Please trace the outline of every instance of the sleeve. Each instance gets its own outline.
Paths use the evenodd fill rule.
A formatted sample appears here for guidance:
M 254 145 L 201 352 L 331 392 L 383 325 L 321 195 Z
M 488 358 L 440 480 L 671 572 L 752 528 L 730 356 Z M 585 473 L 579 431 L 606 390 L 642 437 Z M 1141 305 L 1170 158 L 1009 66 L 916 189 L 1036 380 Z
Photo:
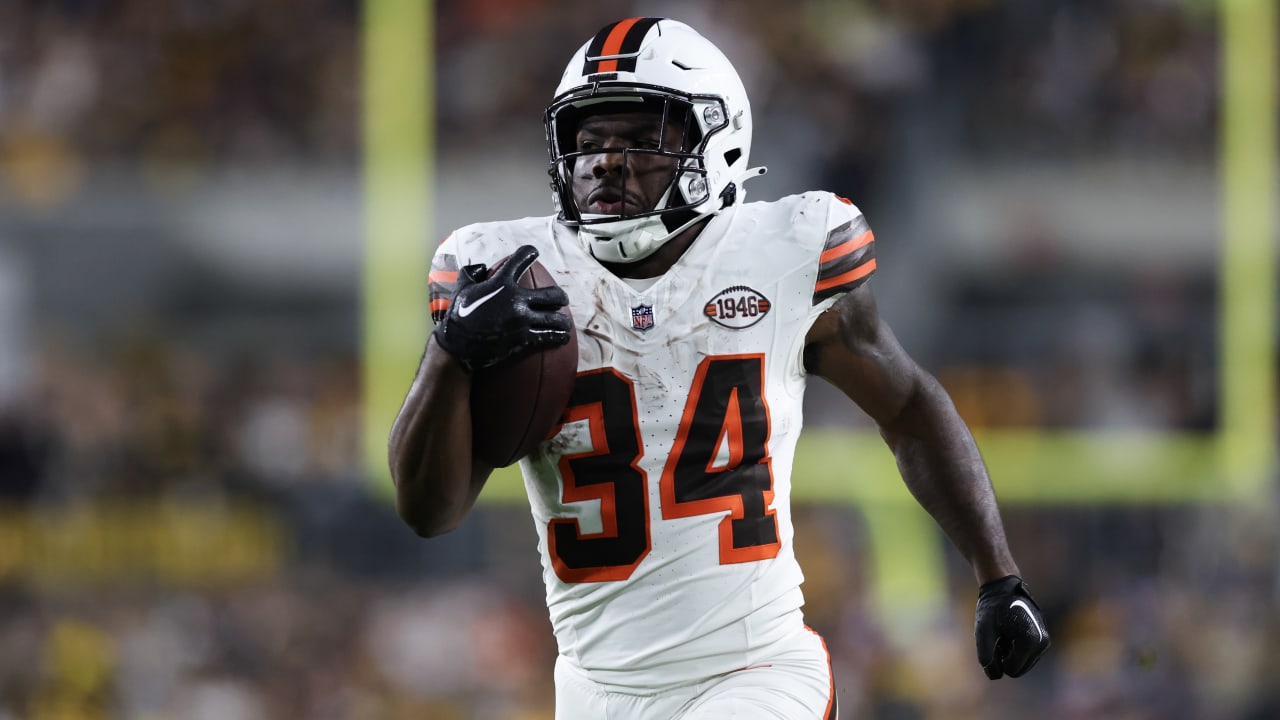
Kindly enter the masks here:
M 813 291 L 812 302 L 815 306 L 827 300 L 852 291 L 867 280 L 876 268 L 874 236 L 862 212 L 847 199 L 831 194 L 826 226 L 827 230 L 825 240 L 819 259 L 818 272 Z
M 442 242 L 434 254 L 429 274 L 429 306 L 433 322 L 438 323 L 445 317 L 451 303 L 457 284 L 459 265 L 458 261 L 456 233 L 452 233 Z

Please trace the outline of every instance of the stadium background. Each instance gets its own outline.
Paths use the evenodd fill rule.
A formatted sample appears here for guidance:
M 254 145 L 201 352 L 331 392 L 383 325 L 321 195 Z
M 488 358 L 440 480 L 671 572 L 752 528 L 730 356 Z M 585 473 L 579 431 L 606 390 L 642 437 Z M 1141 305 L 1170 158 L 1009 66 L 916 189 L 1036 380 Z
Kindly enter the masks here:
M 820 187 L 854 198 L 877 229 L 881 307 L 909 350 L 949 387 L 989 457 L 1014 550 L 1054 632 L 1054 649 L 1026 679 L 988 683 L 972 658 L 973 582 L 964 565 L 900 488 L 864 417 L 820 384 L 811 387 L 797 488 L 798 551 L 807 571 L 808 622 L 828 636 L 844 718 L 1268 718 L 1280 716 L 1280 545 L 1275 488 L 1276 8 L 1267 0 L 670 2 L 321 0 L 5 0 L 0 18 L 0 718 L 549 718 L 553 642 L 542 604 L 533 529 L 510 476 L 495 479 L 476 513 L 453 535 L 423 543 L 396 521 L 376 454 L 426 333 L 424 258 L 452 226 L 548 211 L 540 114 L 572 48 L 609 20 L 641 13 L 685 19 L 723 47 L 745 76 L 757 122 L 753 159 L 771 172 L 749 188 L 754 200 Z

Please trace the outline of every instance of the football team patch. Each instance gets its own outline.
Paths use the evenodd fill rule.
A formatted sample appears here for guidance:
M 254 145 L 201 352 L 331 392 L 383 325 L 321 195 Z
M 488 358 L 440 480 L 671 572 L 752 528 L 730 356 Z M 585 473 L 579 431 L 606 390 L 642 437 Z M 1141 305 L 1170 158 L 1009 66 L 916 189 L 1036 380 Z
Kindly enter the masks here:
M 724 289 L 707 301 L 704 307 L 704 314 L 713 321 L 722 326 L 733 329 L 745 329 L 759 322 L 771 310 L 771 302 L 761 293 L 742 284 Z
M 631 313 L 633 329 L 644 331 L 651 329 L 654 325 L 654 321 L 653 306 L 643 304 L 632 308 Z

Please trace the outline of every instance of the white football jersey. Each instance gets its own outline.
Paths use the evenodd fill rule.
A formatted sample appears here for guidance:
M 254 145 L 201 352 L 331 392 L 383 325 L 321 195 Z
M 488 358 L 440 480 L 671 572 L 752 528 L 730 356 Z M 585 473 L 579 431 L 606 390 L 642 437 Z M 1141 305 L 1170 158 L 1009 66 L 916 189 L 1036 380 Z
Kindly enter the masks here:
M 793 555 L 790 489 L 794 451 L 802 424 L 804 338 L 815 319 L 840 295 L 859 285 L 875 268 L 873 237 L 857 207 L 829 193 L 807 193 L 768 203 L 749 203 L 720 212 L 667 274 L 650 282 L 622 280 L 606 270 L 580 247 L 573 230 L 548 217 L 472 225 L 456 231 L 438 248 L 432 268 L 432 309 L 438 319 L 447 310 L 461 265 L 496 262 L 526 243 L 538 247 L 540 261 L 568 295 L 578 337 L 578 378 L 558 432 L 520 462 L 539 539 L 550 614 L 561 654 L 602 684 L 637 688 L 680 684 L 751 665 L 751 651 L 800 627 L 802 573 Z

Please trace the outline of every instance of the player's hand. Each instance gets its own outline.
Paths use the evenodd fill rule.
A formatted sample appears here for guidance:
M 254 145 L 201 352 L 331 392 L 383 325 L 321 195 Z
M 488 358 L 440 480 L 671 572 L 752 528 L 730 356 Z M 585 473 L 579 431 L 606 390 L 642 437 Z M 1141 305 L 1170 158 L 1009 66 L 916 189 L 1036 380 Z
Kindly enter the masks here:
M 485 264 L 466 265 L 459 274 L 456 290 L 445 317 L 436 327 L 433 334 L 439 346 L 457 359 L 467 372 L 488 367 L 522 354 L 568 343 L 572 320 L 557 311 L 568 303 L 568 297 L 560 287 L 520 288 L 517 280 L 539 255 L 536 248 L 527 244 L 517 250 L 492 274 Z
M 1030 670 L 1051 644 L 1040 609 L 1030 595 L 1027 585 L 1015 574 L 983 584 L 980 589 L 975 622 L 975 633 L 978 659 L 989 679 L 999 679 L 1004 675 L 1018 677 Z

